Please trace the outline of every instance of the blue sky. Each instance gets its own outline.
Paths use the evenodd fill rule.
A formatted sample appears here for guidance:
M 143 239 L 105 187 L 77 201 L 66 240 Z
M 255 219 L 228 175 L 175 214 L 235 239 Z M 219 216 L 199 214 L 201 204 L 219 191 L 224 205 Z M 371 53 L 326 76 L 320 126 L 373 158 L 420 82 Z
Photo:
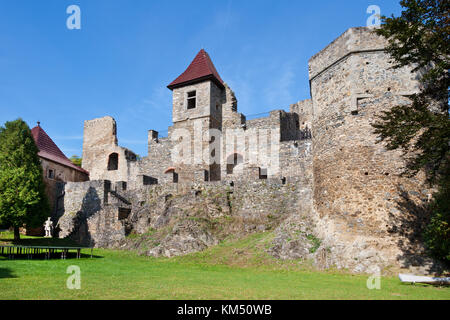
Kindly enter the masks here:
M 319 51 L 350 27 L 365 26 L 368 16 L 366 10 L 369 5 L 378 5 L 383 15 L 399 14 L 401 10 L 397 0 L 296 1 L 280 0 L 219 0 L 163 1 L 137 0 L 0 0 L 0 124 L 22 117 L 32 128 L 39 119 L 42 126 L 67 156 L 82 154 L 83 121 L 109 115 L 117 120 L 119 144 L 129 148 L 143 156 L 147 154 L 147 130 L 152 129 L 163 131 L 171 124 L 171 91 L 165 87 L 183 72 L 202 47 L 209 53 L 220 75 L 236 93 L 239 111 L 248 115 L 279 109 L 288 110 L 290 104 L 309 98 L 308 59 Z M 78 5 L 81 10 L 81 30 L 68 30 L 66 8 L 71 5 Z

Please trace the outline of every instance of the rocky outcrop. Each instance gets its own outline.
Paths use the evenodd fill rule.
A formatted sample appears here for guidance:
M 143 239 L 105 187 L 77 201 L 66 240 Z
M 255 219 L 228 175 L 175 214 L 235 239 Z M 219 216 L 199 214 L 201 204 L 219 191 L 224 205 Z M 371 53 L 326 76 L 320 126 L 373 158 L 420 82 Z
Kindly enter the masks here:
M 333 267 L 352 271 L 373 273 L 394 266 L 417 271 L 421 273 L 439 273 L 443 268 L 425 254 L 424 248 L 420 246 L 420 229 L 414 235 L 410 224 L 415 221 L 412 216 L 408 225 L 408 218 L 399 214 L 390 221 L 391 231 L 372 238 L 364 229 L 364 220 L 357 216 L 343 215 L 339 221 L 321 216 L 312 207 L 312 191 L 304 182 L 294 181 L 284 184 L 271 179 L 263 181 L 237 181 L 231 186 L 226 183 L 181 185 L 174 184 L 149 186 L 138 190 L 124 190 L 119 183 L 112 187 L 106 180 L 66 185 L 65 212 L 59 219 L 60 237 L 68 237 L 85 245 L 109 248 L 134 249 L 145 255 L 171 257 L 199 251 L 218 244 L 225 239 L 238 239 L 257 232 L 273 232 L 273 239 L 264 250 L 275 258 L 287 260 L 311 260 L 317 268 L 322 269 Z M 353 231 L 351 237 L 343 238 L 351 225 L 362 232 Z M 404 257 L 404 250 L 408 245 L 411 255 L 401 260 L 396 257 Z
M 158 257 L 162 256 L 169 257 L 182 255 L 203 250 L 211 246 L 219 244 L 219 240 L 214 235 L 198 222 L 190 220 L 187 220 L 176 224 L 168 235 L 162 239 L 161 243 L 155 247 L 150 249 L 145 253 L 148 255 Z
M 120 184 L 114 185 L 115 191 L 108 187 L 108 182 L 102 181 L 80 184 L 68 184 L 65 201 L 66 210 L 63 216 L 59 217 L 60 237 L 69 237 L 80 242 L 101 247 L 115 247 L 139 249 L 143 253 L 155 256 L 174 256 L 202 250 L 230 236 L 237 238 L 256 232 L 273 231 L 286 219 L 303 208 L 310 210 L 311 206 L 310 194 L 294 182 L 283 184 L 277 180 L 266 180 L 262 181 L 237 181 L 231 186 L 226 183 L 216 183 L 197 185 L 156 185 L 141 189 L 128 191 L 120 188 Z

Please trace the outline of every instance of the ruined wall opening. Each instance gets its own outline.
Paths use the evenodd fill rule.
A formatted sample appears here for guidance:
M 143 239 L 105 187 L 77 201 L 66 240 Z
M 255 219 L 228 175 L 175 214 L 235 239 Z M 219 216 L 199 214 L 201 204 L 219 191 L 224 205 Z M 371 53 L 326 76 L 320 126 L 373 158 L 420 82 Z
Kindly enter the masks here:
M 227 157 L 227 166 L 226 168 L 227 174 L 233 174 L 234 168 L 238 165 L 243 163 L 243 159 L 242 155 L 238 154 L 239 153 L 234 153 Z
M 113 153 L 109 155 L 108 162 L 108 168 L 107 166 L 108 171 L 113 171 L 118 170 L 118 165 L 119 155 L 117 153 Z
M 265 168 L 259 168 L 259 179 L 264 180 L 266 180 L 268 177 L 267 173 L 267 169 Z
M 175 167 L 169 167 L 169 168 L 165 170 L 164 174 L 168 174 L 172 175 L 172 182 L 174 183 L 178 183 L 178 174 L 179 173 L 175 172 Z
M 129 150 L 125 150 L 125 158 L 130 161 L 137 161 L 137 155 L 133 152 Z
M 131 212 L 131 209 L 127 208 L 119 208 L 118 211 L 118 218 L 119 220 L 123 220 L 127 219 Z
M 144 175 L 142 177 L 142 183 L 144 186 L 149 185 L 154 185 L 158 184 L 158 179 L 148 176 Z

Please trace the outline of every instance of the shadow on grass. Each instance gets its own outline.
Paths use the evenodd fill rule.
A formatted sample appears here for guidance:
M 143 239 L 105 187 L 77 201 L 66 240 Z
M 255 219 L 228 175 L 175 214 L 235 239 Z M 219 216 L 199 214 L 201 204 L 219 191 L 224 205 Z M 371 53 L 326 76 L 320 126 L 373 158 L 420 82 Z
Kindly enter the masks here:
M 0 267 L 0 279 L 9 278 L 17 278 L 9 268 Z
M 68 239 L 51 238 L 35 237 L 27 237 L 16 241 L 12 238 L 12 234 L 2 234 L 0 240 L 0 245 L 23 246 L 35 247 L 39 246 L 48 247 L 83 247 L 75 241 Z M 86 248 L 81 250 L 81 259 L 91 258 L 91 248 Z M 28 260 L 31 256 L 26 254 L 14 254 L 14 260 Z M 32 260 L 45 260 L 45 253 L 35 254 L 32 255 Z M 76 251 L 72 251 L 67 253 L 66 259 L 76 259 Z M 61 259 L 61 251 L 59 250 L 51 255 L 51 259 Z M 103 258 L 103 256 L 93 255 L 92 253 L 92 258 L 97 258 L 95 259 Z M 8 258 L 7 254 L 3 254 L 3 257 Z
M 429 224 L 430 209 L 428 204 L 425 199 L 418 201 L 414 201 L 408 192 L 406 192 L 399 187 L 399 192 L 400 196 L 397 201 L 397 209 L 403 214 L 397 215 L 390 214 L 391 228 L 387 231 L 392 234 L 396 234 L 401 236 L 397 243 L 398 247 L 402 250 L 402 254 L 396 258 L 403 263 L 406 268 L 422 266 L 426 268 L 427 272 L 434 274 L 441 275 L 446 274 L 448 267 L 443 262 L 436 259 L 432 259 L 429 253 L 423 245 L 423 236 L 424 228 Z M 405 242 L 402 238 L 406 240 Z
M 33 254 L 32 257 L 27 255 L 28 254 L 14 254 L 14 258 L 10 259 L 13 260 L 47 260 L 44 253 L 40 254 Z M 81 259 L 100 259 L 104 258 L 103 256 L 95 255 L 93 253 L 92 258 L 90 253 L 84 253 L 82 251 L 80 258 Z M 69 252 L 66 257 L 65 260 L 78 260 L 75 252 Z M 61 260 L 61 252 L 56 252 L 51 255 L 50 260 Z M 8 255 L 3 254 L 3 258 L 8 259 Z M 86 249 L 86 252 L 88 252 L 89 249 Z
M 12 245 L 33 246 L 55 246 L 76 247 L 80 247 L 80 245 L 73 241 L 69 239 L 47 238 L 41 238 L 35 237 L 37 238 L 26 238 L 15 241 L 11 238 L 0 238 L 0 244 L 7 245 Z

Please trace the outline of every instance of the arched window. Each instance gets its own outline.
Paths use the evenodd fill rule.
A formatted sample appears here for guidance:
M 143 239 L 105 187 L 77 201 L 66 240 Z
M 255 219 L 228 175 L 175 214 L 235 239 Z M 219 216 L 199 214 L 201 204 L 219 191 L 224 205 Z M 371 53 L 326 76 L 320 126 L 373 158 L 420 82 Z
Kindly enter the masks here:
M 243 163 L 243 158 L 240 154 L 236 153 L 234 153 L 227 157 L 227 167 L 226 165 L 227 170 L 227 174 L 233 174 L 234 168 L 238 165 Z
M 117 153 L 113 153 L 109 155 L 108 162 L 108 171 L 113 171 L 118 170 L 118 165 L 119 155 Z

